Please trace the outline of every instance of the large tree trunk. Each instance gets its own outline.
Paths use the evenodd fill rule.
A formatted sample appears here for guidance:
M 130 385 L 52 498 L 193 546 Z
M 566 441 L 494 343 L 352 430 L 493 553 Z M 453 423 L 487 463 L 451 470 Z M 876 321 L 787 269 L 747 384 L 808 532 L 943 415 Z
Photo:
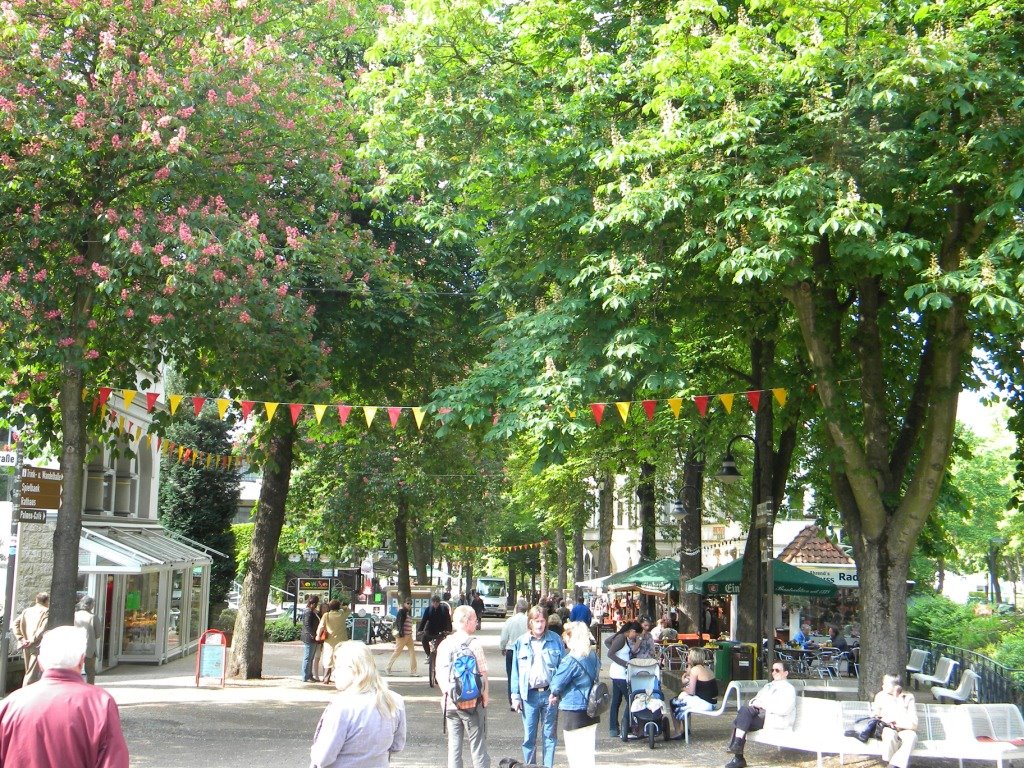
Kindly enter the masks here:
M 704 463 L 692 440 L 684 461 L 682 500 L 683 508 L 683 517 L 680 521 L 680 596 L 679 607 L 694 628 L 700 626 L 701 602 L 699 594 L 685 592 L 685 581 L 700 575 L 702 566 L 701 548 L 702 538 L 701 534 L 702 516 L 701 500 L 703 496 Z
M 53 554 L 48 623 L 50 627 L 72 625 L 77 600 L 79 549 L 82 524 L 83 494 L 86 450 L 86 428 L 87 410 L 82 398 L 83 373 L 74 356 L 81 355 L 81 348 L 75 345 L 68 350 L 62 370 L 62 381 L 59 393 L 60 418 L 62 433 L 62 450 L 60 458 L 60 468 L 63 474 L 63 491 L 53 541 Z
M 398 583 L 400 602 L 411 596 L 411 582 L 409 564 L 408 521 L 408 502 L 404 496 L 399 496 L 396 513 L 394 520 L 394 526 L 398 575 Z
M 641 559 L 657 560 L 656 529 L 656 496 L 655 492 L 656 466 L 648 462 L 642 462 L 640 468 L 640 478 L 636 492 L 639 508 L 639 519 L 641 530 L 640 553 Z
M 285 505 L 289 489 L 296 429 L 289 423 L 281 433 L 270 437 L 267 460 L 264 469 L 249 557 L 242 586 L 239 609 L 233 632 L 233 643 L 228 676 L 249 679 L 261 678 L 262 670 L 266 609 L 272 575 L 276 560 L 278 544 L 285 517 Z
M 432 573 L 428 568 L 428 564 L 432 566 L 433 552 L 431 552 L 433 541 L 431 536 L 422 534 L 418 534 L 409 539 L 412 552 L 413 564 L 416 571 L 418 584 L 423 585 L 430 584 Z
M 583 600 L 583 589 L 579 584 L 584 578 L 584 542 L 582 525 L 578 525 L 573 533 L 574 584 L 574 597 L 577 602 Z
M 614 525 L 613 509 L 615 476 L 611 470 L 602 470 L 597 478 L 599 485 L 598 505 L 599 521 L 599 531 L 597 576 L 606 576 L 611 574 L 611 542 Z
M 546 546 L 541 548 L 539 552 L 540 562 L 540 587 L 542 600 L 548 596 L 549 583 L 547 559 L 547 549 Z
M 557 587 L 559 596 L 563 596 L 567 588 L 568 564 L 566 540 L 564 530 L 561 526 L 555 528 L 556 544 L 557 566 Z

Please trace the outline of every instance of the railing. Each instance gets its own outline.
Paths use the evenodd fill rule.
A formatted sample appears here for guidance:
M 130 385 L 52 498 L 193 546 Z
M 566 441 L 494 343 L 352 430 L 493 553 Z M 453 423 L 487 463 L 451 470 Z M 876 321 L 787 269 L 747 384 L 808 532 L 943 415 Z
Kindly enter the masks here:
M 979 675 L 978 687 L 973 697 L 980 703 L 1012 703 L 1024 709 L 1024 669 L 1013 669 L 1005 666 L 984 655 L 962 648 L 912 637 L 908 637 L 908 645 L 910 649 L 922 649 L 928 651 L 929 657 L 924 669 L 925 673 L 931 673 L 940 656 L 945 656 L 958 662 L 959 666 L 955 679 L 951 680 L 950 687 L 956 687 L 961 672 L 969 668 Z

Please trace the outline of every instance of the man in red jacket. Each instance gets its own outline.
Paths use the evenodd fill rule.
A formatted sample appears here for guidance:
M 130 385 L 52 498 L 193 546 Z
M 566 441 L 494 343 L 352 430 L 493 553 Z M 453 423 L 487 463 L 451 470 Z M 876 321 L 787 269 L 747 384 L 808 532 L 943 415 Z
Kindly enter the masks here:
M 0 766 L 7 768 L 129 768 L 128 749 L 122 731 L 117 704 L 104 689 L 86 684 L 82 678 L 87 642 L 86 632 L 80 627 L 62 626 L 48 631 L 41 640 L 38 657 L 43 673 L 39 682 L 14 692 L 0 703 Z

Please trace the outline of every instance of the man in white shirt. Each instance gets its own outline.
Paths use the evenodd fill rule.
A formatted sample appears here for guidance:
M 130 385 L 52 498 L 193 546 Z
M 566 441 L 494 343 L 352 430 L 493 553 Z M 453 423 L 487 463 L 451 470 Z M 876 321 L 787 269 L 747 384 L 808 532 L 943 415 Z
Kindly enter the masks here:
M 490 768 L 490 758 L 486 746 L 487 728 L 486 708 L 489 702 L 488 672 L 484 650 L 478 639 L 471 637 L 477 628 L 477 615 L 471 606 L 461 605 L 456 607 L 452 616 L 453 633 L 446 637 L 438 647 L 436 659 L 436 676 L 442 695 L 442 704 L 446 725 L 448 744 L 448 768 L 462 768 L 463 735 L 468 741 L 474 768 Z M 475 656 L 480 677 L 481 695 L 469 706 L 452 700 L 452 663 L 463 645 L 467 646 Z
M 795 722 L 796 712 L 796 690 L 788 680 L 789 670 L 786 662 L 776 661 L 771 668 L 772 681 L 759 691 L 749 704 L 741 707 L 735 719 L 733 735 L 727 750 L 735 755 L 724 768 L 746 768 L 746 762 L 744 757 L 745 737 L 747 732 L 764 728 L 773 729 L 792 728 Z
M 504 654 L 506 674 L 508 703 L 512 710 L 512 688 L 511 684 L 512 662 L 512 646 L 519 637 L 527 632 L 527 614 L 528 604 L 525 598 L 520 597 L 517 601 L 513 616 L 507 619 L 503 626 L 499 641 L 499 650 Z

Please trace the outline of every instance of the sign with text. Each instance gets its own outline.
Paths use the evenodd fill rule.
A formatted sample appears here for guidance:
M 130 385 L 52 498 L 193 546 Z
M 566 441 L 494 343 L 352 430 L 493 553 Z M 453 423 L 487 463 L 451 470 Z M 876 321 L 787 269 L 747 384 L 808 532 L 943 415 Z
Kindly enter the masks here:
M 16 463 L 16 451 L 0 451 L 0 467 L 15 467 Z
M 58 510 L 60 505 L 62 492 L 63 473 L 59 470 L 47 468 L 38 468 L 26 465 L 22 467 L 21 484 L 21 497 L 20 502 L 22 509 L 45 510 Z

